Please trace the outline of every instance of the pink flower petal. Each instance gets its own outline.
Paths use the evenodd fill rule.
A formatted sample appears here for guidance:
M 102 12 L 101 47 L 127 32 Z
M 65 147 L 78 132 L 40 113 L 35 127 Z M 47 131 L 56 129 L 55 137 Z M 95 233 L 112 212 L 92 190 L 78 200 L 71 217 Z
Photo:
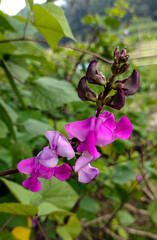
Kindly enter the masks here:
M 54 148 L 57 144 L 58 138 L 60 134 L 58 131 L 46 131 L 45 135 L 49 141 L 51 149 L 52 148 Z
M 87 165 L 80 169 L 78 172 L 79 178 L 78 176 L 78 181 L 83 183 L 87 183 L 91 181 L 91 180 L 97 176 L 98 176 L 99 172 L 100 171 L 96 168 L 90 166 L 90 164 L 87 164 Z
M 95 158 L 87 152 L 85 152 L 82 154 L 83 155 L 79 157 L 76 162 L 75 166 L 73 168 L 76 173 L 78 171 L 85 166 L 92 161 L 96 159 L 97 158 Z M 101 156 L 99 153 L 99 158 Z
M 70 177 L 70 175 L 71 167 L 67 164 L 62 164 L 64 165 L 56 166 L 54 172 L 54 176 L 61 181 L 64 181 Z
M 53 150 L 49 149 L 48 145 L 46 148 L 45 146 L 41 152 L 40 151 L 36 158 L 37 161 L 44 166 L 52 168 L 56 166 L 58 162 L 58 157 L 57 153 Z
M 33 174 L 32 176 L 28 178 L 22 183 L 23 187 L 27 188 L 34 192 L 36 192 L 40 191 L 40 190 L 42 186 L 39 180 L 38 179 L 36 174 Z
M 75 155 L 75 153 L 70 143 L 69 142 L 63 135 L 59 134 L 57 145 L 56 152 L 57 150 L 58 155 L 63 156 L 61 157 L 65 157 L 69 160 L 72 159 Z
M 69 139 L 71 139 L 75 137 L 79 139 L 81 141 L 85 141 L 86 137 L 87 137 L 89 132 L 94 131 L 95 127 L 95 125 L 96 117 L 93 116 L 85 120 L 81 121 L 77 121 L 70 124 L 66 124 L 65 126 Z
M 103 120 L 103 122 L 105 125 L 107 127 L 111 130 L 113 131 L 115 127 L 115 119 L 113 113 L 111 113 L 107 111 L 99 115 L 99 118 Z
M 133 128 L 131 123 L 129 119 L 125 116 L 124 116 L 116 123 L 115 134 L 115 138 L 118 139 L 125 139 L 125 140 L 129 138 L 132 132 Z
M 54 175 L 55 167 L 54 168 L 50 168 L 42 165 L 39 163 L 38 163 L 36 171 L 38 177 L 52 180 L 52 176 Z
M 36 164 L 35 157 L 27 159 L 26 159 L 19 162 L 17 166 L 17 167 L 19 171 L 19 172 L 30 175 L 33 174 L 36 168 Z
M 93 131 L 89 133 L 85 141 L 86 142 L 84 142 L 77 147 L 77 151 L 82 152 L 88 151 L 93 157 L 97 158 L 99 155 L 99 154 L 95 146 L 96 140 L 94 131 Z
M 112 128 L 111 129 L 106 126 L 105 123 L 102 122 L 102 123 L 99 128 L 96 132 L 96 144 L 97 146 L 101 146 L 101 147 L 106 145 L 109 144 L 114 141 L 114 136 Z

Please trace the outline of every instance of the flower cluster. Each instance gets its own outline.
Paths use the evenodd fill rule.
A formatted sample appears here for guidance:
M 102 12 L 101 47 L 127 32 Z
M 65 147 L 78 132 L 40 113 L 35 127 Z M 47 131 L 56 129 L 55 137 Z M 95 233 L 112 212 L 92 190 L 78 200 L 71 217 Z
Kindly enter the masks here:
M 78 96 L 84 101 L 89 101 L 96 102 L 97 106 L 96 116 L 92 116 L 85 120 L 73 122 L 65 125 L 66 130 L 71 143 L 77 145 L 76 151 L 76 156 L 73 148 L 67 139 L 57 131 L 47 131 L 45 134 L 49 142 L 49 146 L 44 147 L 42 151 L 35 157 L 23 160 L 18 163 L 18 170 L 22 173 L 30 175 L 23 183 L 23 186 L 35 192 L 41 190 L 41 184 L 38 178 L 43 178 L 51 180 L 53 176 L 62 181 L 64 181 L 69 178 L 70 174 L 71 168 L 68 164 L 57 165 L 60 156 L 69 160 L 77 156 L 79 151 L 81 154 L 73 167 L 74 173 L 78 172 L 78 182 L 87 183 L 97 176 L 99 174 L 99 170 L 91 166 L 90 163 L 100 157 L 101 155 L 98 151 L 97 147 L 102 147 L 111 143 L 117 139 L 128 139 L 132 132 L 133 128 L 129 119 L 124 115 L 116 124 L 113 113 L 107 112 L 103 112 L 103 106 L 106 105 L 115 109 L 119 110 L 125 105 L 125 96 L 127 96 L 135 94 L 139 87 L 139 74 L 137 70 L 133 70 L 133 73 L 127 78 L 115 81 L 116 77 L 123 73 L 128 69 L 129 65 L 127 61 L 129 57 L 126 52 L 126 47 L 124 47 L 120 53 L 118 48 L 116 48 L 113 58 L 114 60 L 111 69 L 113 75 L 107 80 L 105 78 L 103 74 L 97 69 L 97 61 L 93 60 L 87 69 L 86 76 L 82 77 L 78 85 Z M 104 88 L 98 96 L 89 88 L 88 83 L 98 85 Z M 114 95 L 110 96 L 111 89 L 117 90 Z

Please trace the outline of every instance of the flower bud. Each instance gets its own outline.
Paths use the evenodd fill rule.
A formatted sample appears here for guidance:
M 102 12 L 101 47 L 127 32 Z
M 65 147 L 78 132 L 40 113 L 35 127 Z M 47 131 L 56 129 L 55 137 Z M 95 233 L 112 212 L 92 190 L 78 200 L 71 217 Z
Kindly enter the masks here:
M 119 47 L 116 47 L 116 48 L 113 55 L 114 59 L 114 62 L 117 63 L 119 62 L 120 54 Z
M 97 67 L 97 60 L 93 60 L 89 65 L 87 69 L 86 77 L 89 83 L 93 84 L 104 85 L 106 84 L 106 80 L 102 73 L 100 72 L 99 71 Z
M 126 72 L 130 65 L 129 63 L 125 63 L 120 67 L 119 72 L 119 74 L 124 74 L 122 73 Z
M 118 89 L 115 95 L 114 95 L 110 97 L 108 97 L 108 102 L 107 102 L 104 104 L 115 109 L 119 110 L 124 106 L 125 102 L 125 95 L 122 89 Z
M 135 69 L 134 69 L 132 74 L 127 78 L 123 80 L 119 80 L 114 83 L 117 84 L 121 84 L 119 83 L 123 84 L 122 90 L 123 88 L 124 93 L 126 96 L 135 94 L 137 91 L 139 87 L 140 81 L 139 72 Z
M 111 67 L 111 70 L 114 75 L 117 75 L 119 71 L 119 64 L 117 63 L 113 63 Z
M 80 81 L 78 85 L 78 96 L 79 96 L 81 100 L 86 101 L 93 101 L 93 102 L 97 101 L 96 95 L 88 86 L 86 81 L 86 77 L 83 77 Z

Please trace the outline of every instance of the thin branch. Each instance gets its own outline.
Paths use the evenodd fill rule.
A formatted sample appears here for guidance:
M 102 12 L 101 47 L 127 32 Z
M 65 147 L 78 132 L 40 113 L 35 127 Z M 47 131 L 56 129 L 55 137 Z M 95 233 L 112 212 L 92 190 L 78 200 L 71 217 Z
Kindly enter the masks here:
M 0 229 L 0 232 L 3 231 L 8 224 L 13 218 L 15 215 L 11 215 L 9 218 Z
M 11 169 L 13 170 L 9 170 L 1 172 L 0 171 L 0 176 L 4 176 L 17 173 L 19 172 L 18 169 Z
M 107 214 L 103 216 L 102 216 L 87 222 L 83 224 L 83 228 L 84 226 L 85 228 L 90 226 L 96 223 L 100 223 L 100 222 L 108 220 L 111 216 L 113 214 Z
M 38 219 L 35 220 L 37 220 L 37 224 L 42 234 L 45 239 L 45 240 L 49 240 L 46 235 Z
M 121 237 L 116 234 L 108 228 L 105 226 L 104 229 L 106 233 L 114 239 L 119 240 L 123 240 L 125 239 Z
M 125 229 L 130 233 L 136 235 L 147 237 L 149 237 L 149 238 L 157 240 L 157 235 L 153 233 L 145 231 L 143 231 L 131 228 L 127 227 Z

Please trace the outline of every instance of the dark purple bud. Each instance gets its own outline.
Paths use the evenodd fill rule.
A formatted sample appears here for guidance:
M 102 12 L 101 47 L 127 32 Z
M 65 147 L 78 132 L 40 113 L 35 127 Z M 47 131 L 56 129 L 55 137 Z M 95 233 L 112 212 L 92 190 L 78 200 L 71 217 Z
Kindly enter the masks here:
M 128 61 L 129 57 L 129 55 L 127 55 L 127 47 L 124 47 L 121 52 L 120 57 L 120 62 L 122 63 L 126 63 Z
M 86 77 L 83 77 L 80 81 L 78 85 L 78 96 L 79 96 L 81 100 L 86 101 L 93 101 L 93 102 L 97 101 L 96 95 L 88 86 L 86 81 Z
M 119 110 L 124 106 L 125 102 L 125 95 L 122 89 L 118 89 L 115 95 L 114 95 L 110 97 L 109 96 L 109 101 L 106 103 L 104 104 L 115 109 Z
M 117 75 L 119 72 L 119 66 L 121 66 L 117 63 L 113 63 L 111 67 L 111 70 L 114 75 Z
M 126 57 L 127 49 L 127 47 L 124 47 L 121 52 L 121 56 L 120 54 L 121 58 L 122 58 Z
M 123 85 L 123 87 L 122 88 L 126 96 L 135 94 L 137 91 L 139 87 L 140 81 L 139 72 L 135 69 L 134 69 L 132 74 L 127 78 L 123 80 L 120 80 L 116 81 L 115 85 L 117 83 L 122 83 Z
M 120 67 L 119 72 L 119 74 L 124 74 L 122 73 L 126 72 L 130 65 L 129 63 L 125 63 Z
M 97 67 L 97 60 L 93 60 L 89 65 L 87 69 L 86 77 L 89 83 L 93 84 L 104 85 L 106 84 L 106 80 L 102 73 L 100 72 L 99 71 Z
M 116 48 L 113 55 L 114 57 L 114 62 L 117 63 L 119 62 L 120 54 L 119 47 L 116 47 Z

